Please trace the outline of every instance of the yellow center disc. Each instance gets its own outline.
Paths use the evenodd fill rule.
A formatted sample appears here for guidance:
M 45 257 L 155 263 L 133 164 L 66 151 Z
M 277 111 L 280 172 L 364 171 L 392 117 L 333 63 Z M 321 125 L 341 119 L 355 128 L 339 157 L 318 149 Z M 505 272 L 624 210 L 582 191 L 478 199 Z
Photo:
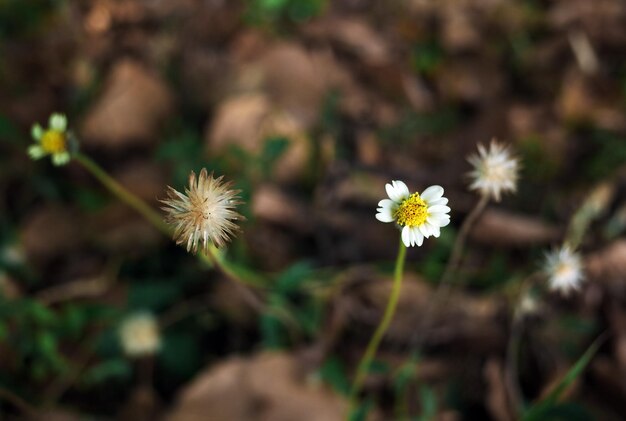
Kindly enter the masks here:
M 427 206 L 418 193 L 413 193 L 399 205 L 394 214 L 397 223 L 401 226 L 406 226 L 413 227 L 421 225 L 425 222 L 428 216 Z
M 54 130 L 47 130 L 43 135 L 41 139 L 41 146 L 47 153 L 52 154 L 64 152 L 66 149 L 66 142 L 65 135 L 61 132 Z

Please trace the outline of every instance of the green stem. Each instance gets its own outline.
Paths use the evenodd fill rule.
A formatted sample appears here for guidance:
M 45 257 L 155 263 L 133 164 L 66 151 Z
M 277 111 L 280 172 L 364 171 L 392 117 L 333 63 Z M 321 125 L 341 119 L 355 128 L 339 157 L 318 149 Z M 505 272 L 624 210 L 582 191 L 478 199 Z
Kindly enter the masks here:
M 125 188 L 114 179 L 103 169 L 96 163 L 88 157 L 82 154 L 78 153 L 73 156 L 73 159 L 79 163 L 96 178 L 113 194 L 129 206 L 134 209 L 144 217 L 154 226 L 167 236 L 171 238 L 172 230 L 163 220 L 161 216 L 142 200 Z
M 246 274 L 246 279 L 239 275 L 229 262 L 221 256 L 218 249 L 213 245 L 208 248 L 207 254 L 199 253 L 198 258 L 213 267 L 222 272 L 224 276 L 231 280 L 243 298 L 250 306 L 261 314 L 266 313 L 273 314 L 282 321 L 293 331 L 297 329 L 298 323 L 289 312 L 270 308 L 250 289 L 254 287 L 258 288 L 263 285 L 264 281 L 261 277 L 251 272 Z M 95 162 L 83 154 L 77 153 L 72 158 L 79 163 L 104 185 L 110 192 L 139 213 L 149 222 L 165 235 L 171 238 L 173 233 L 171 229 L 163 220 L 160 214 L 139 198 L 120 184 Z
M 400 240 L 399 248 L 395 266 L 393 284 L 389 299 L 382 319 L 370 341 L 362 358 L 358 366 L 356 376 L 350 393 L 349 408 L 347 416 L 347 420 L 351 419 L 352 415 L 358 404 L 358 395 L 362 388 L 371 364 L 377 352 L 379 346 L 392 320 L 396 310 L 400 294 L 402 281 L 403 270 L 406 254 L 406 248 L 401 239 Z

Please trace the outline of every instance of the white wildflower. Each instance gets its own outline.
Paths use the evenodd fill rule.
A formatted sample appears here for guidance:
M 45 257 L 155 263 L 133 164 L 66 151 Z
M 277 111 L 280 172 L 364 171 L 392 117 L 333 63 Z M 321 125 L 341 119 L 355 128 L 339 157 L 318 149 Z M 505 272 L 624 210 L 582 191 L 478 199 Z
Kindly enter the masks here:
M 67 120 L 65 116 L 61 114 L 56 113 L 51 115 L 49 119 L 48 127 L 45 131 L 38 123 L 34 125 L 31 130 L 31 135 L 37 143 L 28 147 L 28 153 L 32 159 L 39 159 L 49 155 L 52 157 L 52 161 L 54 165 L 59 166 L 64 165 L 69 162 L 71 157 L 69 149 L 69 138 L 67 130 Z
M 384 199 L 379 202 L 376 217 L 380 222 L 395 222 L 402 230 L 401 234 L 403 243 L 408 247 L 416 245 L 421 246 L 424 239 L 431 236 L 440 237 L 440 227 L 444 227 L 450 223 L 450 209 L 447 205 L 448 199 L 443 197 L 444 189 L 437 185 L 429 187 L 420 194 L 416 193 L 411 194 L 405 183 L 401 181 L 392 181 L 391 185 L 386 183 L 386 189 L 389 199 Z
M 573 290 L 578 290 L 584 278 L 582 260 L 579 254 L 571 250 L 569 246 L 565 245 L 559 249 L 556 249 L 551 252 L 546 254 L 546 260 L 544 269 L 549 278 L 549 285 L 550 289 L 559 291 L 564 295 L 568 295 Z
M 157 321 L 153 315 L 149 313 L 138 313 L 128 317 L 122 322 L 119 332 L 121 344 L 124 351 L 129 357 L 141 357 L 153 355 L 160 349 L 161 344 L 161 340 Z
M 474 168 L 469 174 L 472 180 L 469 189 L 479 191 L 482 195 L 491 197 L 496 201 L 500 201 L 502 193 L 507 192 L 515 192 L 517 187 L 516 185 L 518 177 L 519 165 L 518 159 L 512 156 L 508 148 L 492 139 L 488 150 L 481 144 L 478 145 L 478 154 L 471 155 L 468 160 Z

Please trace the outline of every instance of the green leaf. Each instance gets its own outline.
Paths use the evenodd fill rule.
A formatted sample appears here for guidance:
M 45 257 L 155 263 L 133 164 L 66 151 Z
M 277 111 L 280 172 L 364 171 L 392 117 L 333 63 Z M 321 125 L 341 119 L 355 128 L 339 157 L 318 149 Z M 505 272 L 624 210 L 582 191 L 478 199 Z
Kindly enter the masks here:
M 332 356 L 326 360 L 320 369 L 320 376 L 326 383 L 330 384 L 332 388 L 343 395 L 348 396 L 352 385 L 346 375 L 346 371 L 344 366 L 340 359 L 334 356 Z
M 437 401 L 436 396 L 433 390 L 429 387 L 425 385 L 421 385 L 419 391 L 421 406 L 421 414 L 419 418 L 420 421 L 427 421 L 436 419 L 437 407 Z
M 134 309 L 141 309 L 158 310 L 163 308 L 176 301 L 180 297 L 181 293 L 180 283 L 168 281 L 154 281 L 150 282 L 134 283 L 130 285 L 129 298 L 129 306 Z
M 357 408 L 351 413 L 349 417 L 349 421 L 365 421 L 368 413 L 370 412 L 374 405 L 373 399 L 366 399 L 365 401 L 361 402 Z
M 33 301 L 28 301 L 27 304 L 30 314 L 36 324 L 43 326 L 49 326 L 55 324 L 57 320 L 57 316 L 54 312 L 43 305 L 37 302 Z
M 197 342 L 192 333 L 182 332 L 167 333 L 164 338 L 162 351 L 158 354 L 158 359 L 161 365 L 167 370 L 184 379 L 191 377 L 198 369 L 201 363 L 201 354 Z
M 300 262 L 291 266 L 282 272 L 276 281 L 276 289 L 282 293 L 286 293 L 296 291 L 302 283 L 306 282 L 310 278 L 313 273 L 313 270 L 309 262 Z
M 574 403 L 565 403 L 552 406 L 543 407 L 531 416 L 533 420 L 544 421 L 590 421 L 594 419 L 582 406 Z M 525 421 L 528 418 L 524 418 Z
M 547 411 L 556 406 L 563 393 L 582 373 L 598 350 L 605 339 L 607 335 L 602 335 L 594 341 L 585 352 L 563 377 L 552 391 L 543 399 L 535 404 L 527 410 L 523 417 L 523 421 L 545 420 L 544 415 Z
M 120 359 L 112 359 L 104 361 L 88 369 L 84 374 L 82 378 L 83 383 L 88 386 L 99 384 L 112 379 L 121 379 L 125 380 L 130 379 L 132 372 L 130 362 L 127 360 L 119 358 Z
M 259 157 L 260 168 L 264 176 L 269 176 L 273 166 L 278 159 L 284 154 L 290 145 L 290 141 L 284 137 L 273 137 L 266 140 L 263 146 L 263 149 Z
M 267 347 L 275 349 L 284 347 L 286 344 L 286 334 L 283 323 L 278 317 L 273 314 L 264 314 L 261 319 L 261 331 L 263 338 L 263 340 Z M 288 307 L 288 303 L 285 297 L 277 294 L 272 294 L 269 298 L 269 304 L 273 309 L 277 309 L 279 311 L 284 310 Z

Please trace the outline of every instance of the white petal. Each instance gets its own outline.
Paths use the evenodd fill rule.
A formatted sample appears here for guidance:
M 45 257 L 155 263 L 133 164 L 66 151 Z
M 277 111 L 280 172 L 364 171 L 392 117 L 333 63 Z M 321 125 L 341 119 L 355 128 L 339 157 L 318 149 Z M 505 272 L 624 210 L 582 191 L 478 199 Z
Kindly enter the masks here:
M 417 242 L 417 237 L 418 231 L 414 228 L 416 227 L 412 227 L 409 232 L 410 232 L 410 238 L 412 247 L 413 245 L 414 247 Z
M 444 192 L 444 190 L 441 186 L 435 185 L 429 187 L 420 195 L 423 200 L 427 202 L 441 198 Z
M 34 124 L 31 130 L 31 134 L 34 140 L 39 141 L 40 141 L 44 133 L 44 131 L 42 127 L 38 124 Z
M 65 152 L 61 152 L 63 153 L 57 153 L 52 155 L 52 163 L 56 166 L 61 166 L 66 164 L 70 159 L 69 153 Z
M 386 184 L 385 188 L 389 198 L 395 202 L 399 202 L 407 198 L 410 194 L 408 188 L 404 182 L 395 180 L 396 181 L 392 181 L 392 184 Z
M 438 238 L 440 235 L 440 228 L 437 226 L 435 226 L 431 225 L 430 227 L 432 235 L 436 238 Z
M 448 203 L 448 199 L 444 197 L 441 197 L 441 198 L 430 201 L 427 201 L 427 205 L 430 206 L 441 205 L 445 205 Z
M 391 209 L 385 208 L 379 208 L 375 218 L 379 220 L 379 221 L 387 223 L 395 221 L 392 214 Z
M 37 145 L 31 145 L 28 149 L 28 153 L 31 158 L 35 160 L 41 158 L 46 155 L 45 151 L 41 146 Z
M 447 221 L 449 222 L 450 218 L 449 215 L 440 213 L 435 213 L 437 214 L 430 214 L 427 218 L 427 222 L 432 225 L 441 226 L 441 224 Z
M 431 230 L 430 230 L 428 225 L 427 224 L 423 224 L 417 227 L 424 237 L 428 238 L 431 234 Z
M 382 199 L 378 204 L 378 206 L 385 209 L 389 208 L 389 209 L 393 208 L 396 204 L 395 202 L 389 199 Z
M 414 234 L 416 235 L 416 240 L 417 246 L 422 246 L 424 240 L 424 236 L 418 231 Z
M 450 212 L 450 207 L 443 205 L 436 205 L 428 208 L 428 212 L 429 214 L 446 213 Z
M 410 234 L 410 228 L 407 226 L 405 226 L 402 230 L 401 236 L 403 242 L 406 247 L 411 247 Z
M 50 116 L 49 123 L 49 128 L 60 132 L 64 132 L 66 129 L 67 125 L 67 121 L 66 116 L 62 114 L 55 113 Z

